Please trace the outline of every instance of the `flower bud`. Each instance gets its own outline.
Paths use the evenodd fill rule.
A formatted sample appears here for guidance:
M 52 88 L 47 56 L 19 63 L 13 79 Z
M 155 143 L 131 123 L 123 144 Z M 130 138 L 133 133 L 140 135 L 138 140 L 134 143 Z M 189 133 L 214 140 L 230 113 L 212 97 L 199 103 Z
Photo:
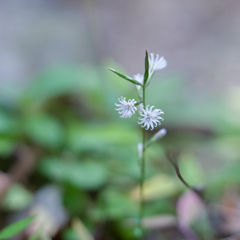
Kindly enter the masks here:
M 167 131 L 165 128 L 163 128 L 160 130 L 152 137 L 151 142 L 157 141 L 158 140 L 162 138 L 166 135 Z
M 138 150 L 138 155 L 139 159 L 141 159 L 143 155 L 143 143 L 141 142 L 137 144 L 139 145 L 137 146 Z

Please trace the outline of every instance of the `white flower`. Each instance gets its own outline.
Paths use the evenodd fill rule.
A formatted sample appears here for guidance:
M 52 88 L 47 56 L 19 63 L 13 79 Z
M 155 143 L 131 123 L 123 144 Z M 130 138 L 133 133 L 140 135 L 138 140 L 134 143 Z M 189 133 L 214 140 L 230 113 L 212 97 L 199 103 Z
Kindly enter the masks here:
M 162 69 L 166 67 L 167 66 L 167 62 L 164 57 L 162 57 L 160 58 L 158 54 L 156 54 L 156 58 L 154 60 L 154 53 L 151 53 L 149 57 L 149 72 L 151 75 L 154 71 Z
M 163 111 L 159 109 L 157 109 L 151 110 L 155 107 L 153 106 L 151 106 L 150 109 L 148 108 L 149 106 L 148 104 L 145 110 L 143 107 L 143 112 L 141 114 L 142 117 L 139 117 L 140 122 L 139 120 L 138 124 L 143 124 L 142 127 L 146 127 L 146 130 L 148 130 L 151 125 L 151 130 L 153 130 L 155 124 L 155 128 L 159 123 L 160 126 L 161 122 L 158 120 L 164 120 L 163 118 L 158 115 L 164 114 L 163 113 Z
M 139 74 L 135 74 L 133 77 L 133 79 L 134 79 L 140 83 L 143 84 L 144 76 L 143 74 L 137 73 Z M 139 87 L 141 87 L 140 85 Z
M 121 98 L 118 99 L 121 104 L 116 104 L 115 102 L 115 105 L 119 108 L 115 108 L 115 110 L 117 110 L 119 114 L 123 114 L 119 117 L 125 118 L 129 117 L 129 118 L 134 114 L 137 109 L 134 105 L 136 103 L 138 103 L 133 99 L 129 99 L 127 103 L 126 98 L 121 97 Z

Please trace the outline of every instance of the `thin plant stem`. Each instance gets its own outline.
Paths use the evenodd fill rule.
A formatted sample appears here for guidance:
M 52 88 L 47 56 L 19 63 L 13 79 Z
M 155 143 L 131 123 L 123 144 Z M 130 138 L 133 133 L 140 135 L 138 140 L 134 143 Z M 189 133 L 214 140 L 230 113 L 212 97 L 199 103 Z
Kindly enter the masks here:
M 179 179 L 187 188 L 195 192 L 196 191 L 194 187 L 190 186 L 183 178 L 181 174 L 178 166 L 175 161 L 174 161 L 170 155 L 170 153 L 169 151 L 166 155 L 168 159 L 174 168 Z
M 142 233 L 143 228 L 142 225 L 142 219 L 144 215 L 144 193 L 143 186 L 145 179 L 145 128 L 143 128 L 142 131 L 142 145 L 143 143 L 142 150 L 141 166 L 140 185 L 140 196 L 139 211 L 138 226 Z M 143 86 L 143 97 L 142 99 L 143 107 L 145 107 L 145 86 Z
M 181 174 L 178 164 L 177 165 L 176 159 L 175 161 L 173 156 L 172 158 L 170 151 L 166 151 L 166 156 L 167 158 L 170 162 L 174 168 L 177 175 L 180 181 L 190 190 L 194 192 L 202 199 L 203 199 L 202 193 L 203 195 L 203 189 L 199 188 L 201 189 L 195 188 L 197 187 L 192 186 L 185 181 Z

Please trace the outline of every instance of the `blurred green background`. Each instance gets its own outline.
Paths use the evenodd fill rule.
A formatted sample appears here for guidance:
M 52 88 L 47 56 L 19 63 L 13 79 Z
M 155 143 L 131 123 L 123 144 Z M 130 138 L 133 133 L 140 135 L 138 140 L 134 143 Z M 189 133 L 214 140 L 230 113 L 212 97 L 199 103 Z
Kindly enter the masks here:
M 150 219 L 146 224 L 147 239 L 183 239 L 176 222 L 181 220 L 178 200 L 187 190 L 179 180 L 165 154 L 166 149 L 179 154 L 177 160 L 183 177 L 192 186 L 205 186 L 205 197 L 210 205 L 218 226 L 222 226 L 221 217 L 225 219 L 221 237 L 239 233 L 234 223 L 239 223 L 240 184 L 240 105 L 239 66 L 240 62 L 239 47 L 239 19 L 240 1 L 202 1 L 152 0 L 148 1 L 70 0 L 32 1 L 28 0 L 0 2 L 0 194 L 0 229 L 12 222 L 33 213 L 39 216 L 34 225 L 15 239 L 23 239 L 41 230 L 53 239 L 76 240 L 134 239 L 134 223 L 138 209 L 138 195 L 139 165 L 137 155 L 137 145 L 142 137 L 136 114 L 130 119 L 121 119 L 115 109 L 115 104 L 120 96 L 138 99 L 134 85 L 109 72 L 108 66 L 131 76 L 144 71 L 144 54 L 146 49 L 164 56 L 168 62 L 168 67 L 156 73 L 146 92 L 146 102 L 164 110 L 164 121 L 161 126 L 167 129 L 168 135 L 147 150 L 147 186 L 145 215 Z M 188 223 L 202 239 L 213 239 L 213 228 L 204 215 L 198 214 L 193 218 L 190 206 L 184 213 L 189 218 Z M 148 139 L 161 127 L 147 132 Z M 193 199 L 193 209 L 199 209 L 197 203 Z

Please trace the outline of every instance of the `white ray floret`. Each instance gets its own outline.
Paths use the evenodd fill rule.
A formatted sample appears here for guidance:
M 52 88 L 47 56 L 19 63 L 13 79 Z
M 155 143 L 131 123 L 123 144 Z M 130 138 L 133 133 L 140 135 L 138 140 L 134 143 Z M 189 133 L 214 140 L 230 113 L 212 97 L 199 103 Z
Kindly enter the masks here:
M 120 115 L 121 113 L 121 116 L 119 117 L 125 118 L 129 117 L 130 118 L 135 112 L 137 110 L 136 106 L 134 106 L 137 102 L 136 103 L 135 99 L 130 99 L 127 101 L 125 100 L 127 99 L 122 97 L 117 100 L 121 103 L 120 104 L 116 104 L 115 102 L 115 105 L 119 108 L 115 108 L 115 110 L 117 110 Z
M 164 120 L 160 115 L 164 113 L 161 109 L 154 109 L 153 111 L 154 106 L 151 106 L 150 109 L 148 104 L 145 109 L 143 107 L 142 113 L 140 113 L 142 117 L 139 117 L 139 121 L 138 124 L 142 124 L 142 127 L 146 129 L 147 131 L 151 126 L 151 130 L 153 130 L 156 126 L 161 124 L 160 120 Z
M 167 62 L 165 58 L 164 57 L 160 57 L 157 53 L 156 55 L 156 59 L 154 56 L 154 53 L 151 53 L 149 57 L 149 70 L 150 74 L 157 70 L 159 70 L 165 68 L 167 66 Z

